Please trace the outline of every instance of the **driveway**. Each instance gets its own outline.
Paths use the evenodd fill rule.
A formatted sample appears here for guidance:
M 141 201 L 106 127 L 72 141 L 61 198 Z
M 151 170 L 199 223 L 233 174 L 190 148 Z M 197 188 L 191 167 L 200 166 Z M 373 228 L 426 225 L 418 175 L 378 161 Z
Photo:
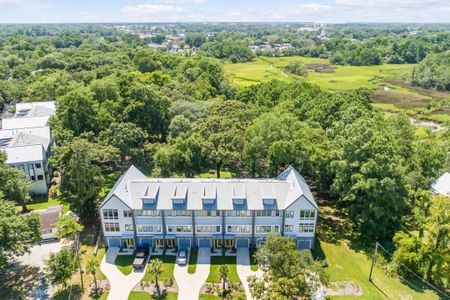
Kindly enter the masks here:
M 58 240 L 54 241 L 44 242 L 40 245 L 35 245 L 30 248 L 30 252 L 16 258 L 16 265 L 20 268 L 24 270 L 30 266 L 38 267 L 39 269 L 38 274 L 39 278 L 37 282 L 36 286 L 31 286 L 30 289 L 31 290 L 30 297 L 32 299 L 50 299 L 54 291 L 52 286 L 48 285 L 44 272 L 44 268 L 45 262 L 49 257 L 51 253 L 55 253 L 60 251 L 63 246 L 62 242 Z
M 137 269 L 133 269 L 132 273 L 128 275 L 124 275 L 116 266 L 114 263 L 119 251 L 119 247 L 110 247 L 106 253 L 100 265 L 100 269 L 108 279 L 110 283 L 110 291 L 108 299 L 113 300 L 123 300 L 128 299 L 129 294 L 135 285 L 141 281 L 145 273 L 146 267 L 138 270 Z
M 236 260 L 237 264 L 237 272 L 242 283 L 247 297 L 247 300 L 253 300 L 252 296 L 251 296 L 248 284 L 247 277 L 253 275 L 261 276 L 261 271 L 259 270 L 255 272 L 250 269 L 250 264 L 249 249 L 247 248 L 238 248 L 237 251 L 237 256 Z
M 174 271 L 174 276 L 178 286 L 178 300 L 189 300 L 198 299 L 200 290 L 202 286 L 206 280 L 209 274 L 210 266 L 210 248 L 199 248 L 196 272 L 193 274 L 188 274 L 188 265 L 179 266 L 178 264 L 175 264 Z

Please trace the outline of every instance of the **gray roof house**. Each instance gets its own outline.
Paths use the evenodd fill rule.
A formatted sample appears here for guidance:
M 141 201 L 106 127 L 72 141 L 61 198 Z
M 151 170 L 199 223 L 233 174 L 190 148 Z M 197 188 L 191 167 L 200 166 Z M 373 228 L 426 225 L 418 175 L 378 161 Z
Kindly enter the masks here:
M 147 178 L 132 165 L 118 180 L 99 208 L 105 237 L 108 246 L 131 248 L 143 244 L 155 247 L 250 247 L 263 242 L 268 232 L 276 232 L 292 237 L 300 248 L 313 248 L 318 211 L 318 206 L 305 180 L 293 167 L 289 167 L 277 177 L 272 179 L 209 179 L 187 178 Z

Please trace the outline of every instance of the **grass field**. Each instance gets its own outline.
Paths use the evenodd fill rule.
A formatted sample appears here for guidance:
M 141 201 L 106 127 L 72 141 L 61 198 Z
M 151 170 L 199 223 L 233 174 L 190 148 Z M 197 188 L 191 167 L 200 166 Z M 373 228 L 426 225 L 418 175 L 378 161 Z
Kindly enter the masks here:
M 363 87 L 373 89 L 374 91 L 373 99 L 375 103 L 391 104 L 398 108 L 405 109 L 413 109 L 417 107 L 422 107 L 434 99 L 442 99 L 450 96 L 450 92 L 441 92 L 434 90 L 409 86 L 405 81 L 406 77 L 410 74 L 414 67 L 412 64 L 388 64 L 373 66 L 329 66 L 329 61 L 326 59 L 293 56 L 291 57 L 258 57 L 253 62 L 233 64 L 229 63 L 225 65 L 226 76 L 237 85 L 243 87 L 258 83 L 275 79 L 288 81 L 301 80 L 319 85 L 321 88 L 329 90 L 349 90 Z M 293 61 L 299 61 L 309 67 L 307 77 L 302 77 L 284 72 L 284 67 Z M 437 121 L 448 119 L 445 114 L 437 115 L 433 114 L 426 118 Z M 329 72 L 318 72 L 317 66 L 328 66 Z
M 221 297 L 214 295 L 206 294 L 202 294 L 199 296 L 199 300 L 218 300 L 222 299 Z
M 165 280 L 171 279 L 174 280 L 173 271 L 176 258 L 175 256 L 167 255 L 153 255 L 150 260 L 159 259 L 163 262 L 164 266 L 164 271 L 158 278 L 159 281 L 162 282 Z M 148 268 L 148 266 L 145 274 L 143 280 L 146 281 L 154 280 L 154 278 L 153 274 L 149 273 Z
M 222 265 L 228 265 L 229 269 L 228 280 L 231 282 L 240 282 L 239 275 L 238 277 L 236 266 L 236 256 L 227 256 L 224 255 L 220 256 L 211 256 L 211 262 L 209 275 L 206 281 L 206 282 L 213 283 L 218 283 L 220 282 L 219 275 L 219 266 Z
M 146 292 L 131 291 L 128 297 L 128 300 L 153 300 L 151 299 L 160 300 L 175 300 L 178 298 L 178 294 L 174 292 L 169 292 L 158 297 L 154 297 L 148 293 Z
M 352 236 L 348 221 L 344 217 L 340 215 L 340 211 L 322 204 L 317 231 L 318 236 L 313 253 L 314 257 L 320 259 L 326 259 L 328 266 L 326 270 L 329 276 L 329 281 L 334 282 L 347 281 L 352 282 L 358 285 L 362 292 L 362 296 L 358 297 L 344 296 L 335 296 L 329 298 L 342 300 L 355 299 L 371 299 L 375 300 L 380 299 L 440 299 L 433 291 L 427 289 L 423 289 L 417 285 L 413 287 L 403 282 L 396 277 L 390 277 L 379 267 L 374 267 L 373 284 L 368 280 L 371 264 L 371 259 L 372 249 L 366 245 L 364 247 L 364 241 L 356 239 Z

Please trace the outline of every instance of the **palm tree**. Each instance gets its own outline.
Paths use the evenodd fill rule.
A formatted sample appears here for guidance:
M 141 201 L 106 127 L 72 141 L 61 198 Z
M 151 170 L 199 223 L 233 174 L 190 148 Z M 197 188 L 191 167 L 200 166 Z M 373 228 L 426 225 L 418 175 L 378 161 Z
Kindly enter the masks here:
M 158 281 L 158 276 L 162 273 L 164 272 L 164 266 L 163 262 L 159 259 L 152 259 L 149 264 L 148 271 L 149 273 L 154 274 L 155 278 L 155 283 L 157 290 L 158 296 L 160 296 L 160 289 Z
M 219 268 L 219 278 L 222 282 L 223 289 L 222 292 L 222 298 L 224 297 L 225 287 L 226 287 L 225 285 L 227 281 L 228 277 L 229 269 L 228 265 L 221 265 Z
M 93 276 L 95 289 L 95 293 L 99 292 L 98 291 L 97 281 L 96 276 L 97 268 L 99 265 L 98 260 L 94 257 L 93 256 L 88 260 L 86 268 L 87 272 L 91 274 Z

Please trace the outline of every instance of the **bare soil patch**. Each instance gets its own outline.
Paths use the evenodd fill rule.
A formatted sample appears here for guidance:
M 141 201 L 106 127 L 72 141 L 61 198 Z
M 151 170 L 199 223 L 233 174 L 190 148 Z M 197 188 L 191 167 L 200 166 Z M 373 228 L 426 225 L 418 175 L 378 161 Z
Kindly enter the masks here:
M 408 109 L 417 107 L 426 106 L 431 100 L 423 98 L 417 95 L 405 93 L 396 92 L 381 90 L 375 90 L 372 96 L 373 101 L 376 103 L 383 103 L 392 104 L 400 108 L 404 108 Z
M 308 70 L 312 70 L 319 73 L 334 73 L 336 69 L 328 64 L 307 64 L 305 65 Z
M 429 89 L 421 87 L 413 86 L 403 81 L 399 80 L 395 80 L 391 79 L 392 80 L 387 80 L 388 83 L 397 86 L 413 90 L 423 95 L 431 97 L 437 99 L 443 99 L 450 96 L 450 92 L 441 91 L 434 89 Z
M 352 282 L 329 282 L 329 287 L 325 290 L 325 294 L 328 296 L 362 296 L 362 292 L 359 286 L 356 284 Z

